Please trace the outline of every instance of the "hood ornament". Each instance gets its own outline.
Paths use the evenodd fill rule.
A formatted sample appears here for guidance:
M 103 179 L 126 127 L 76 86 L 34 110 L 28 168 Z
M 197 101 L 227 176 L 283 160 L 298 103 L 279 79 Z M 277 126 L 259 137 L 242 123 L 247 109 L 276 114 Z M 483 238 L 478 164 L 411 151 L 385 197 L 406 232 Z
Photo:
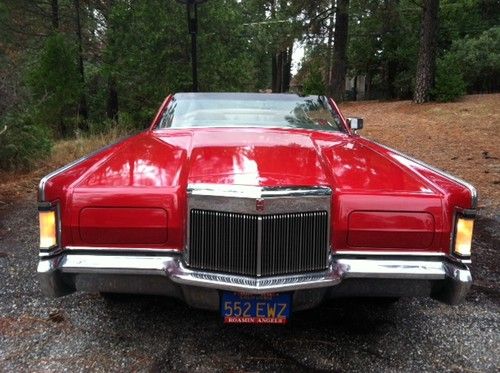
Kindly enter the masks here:
M 256 211 L 263 211 L 265 210 L 264 199 L 260 198 L 259 198 L 257 199 L 256 200 Z

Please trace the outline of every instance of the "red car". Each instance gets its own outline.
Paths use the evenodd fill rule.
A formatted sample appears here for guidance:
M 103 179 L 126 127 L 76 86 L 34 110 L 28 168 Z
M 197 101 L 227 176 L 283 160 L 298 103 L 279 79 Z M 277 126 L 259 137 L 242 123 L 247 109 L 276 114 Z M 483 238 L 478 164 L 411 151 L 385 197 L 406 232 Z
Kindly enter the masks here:
M 167 97 L 148 130 L 76 161 L 44 177 L 39 188 L 40 242 L 39 278 L 45 294 L 59 296 L 80 290 L 92 292 L 157 294 L 180 298 L 192 306 L 219 311 L 226 322 L 286 323 L 292 311 L 315 307 L 325 299 L 352 296 L 395 298 L 403 296 L 429 296 L 449 304 L 460 303 L 471 286 L 470 261 L 473 222 L 477 206 L 477 192 L 470 184 L 387 147 L 368 140 L 355 134 L 363 126 L 360 118 L 344 118 L 333 100 L 320 96 L 302 97 L 290 94 L 216 93 L 180 93 Z

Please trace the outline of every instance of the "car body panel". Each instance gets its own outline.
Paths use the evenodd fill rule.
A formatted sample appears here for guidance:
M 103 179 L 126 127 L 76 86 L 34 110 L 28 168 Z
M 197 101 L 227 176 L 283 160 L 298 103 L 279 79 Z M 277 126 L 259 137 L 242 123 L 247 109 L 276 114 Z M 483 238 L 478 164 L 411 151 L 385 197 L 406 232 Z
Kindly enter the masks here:
M 425 249 L 431 246 L 434 239 L 435 229 L 435 222 L 432 214 L 425 212 L 391 211 L 354 211 L 350 213 L 348 223 L 348 246 L 353 247 L 380 248 L 413 249 Z
M 79 229 L 80 239 L 87 244 L 107 245 L 114 244 L 162 244 L 167 242 L 167 211 L 161 208 L 151 207 L 146 208 L 142 207 L 88 207 L 80 210 L 79 223 Z

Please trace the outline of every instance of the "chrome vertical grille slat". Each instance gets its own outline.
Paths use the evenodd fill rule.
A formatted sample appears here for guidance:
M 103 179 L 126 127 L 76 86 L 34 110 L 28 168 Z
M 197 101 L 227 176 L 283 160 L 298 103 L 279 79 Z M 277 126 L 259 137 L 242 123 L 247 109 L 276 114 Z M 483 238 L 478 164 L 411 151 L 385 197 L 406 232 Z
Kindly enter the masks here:
M 281 213 L 262 215 L 257 215 L 196 209 L 190 209 L 189 254 L 188 263 L 190 267 L 206 270 L 256 276 L 272 276 L 285 274 L 306 272 L 325 269 L 327 265 L 328 239 L 328 211 L 320 211 L 293 213 Z

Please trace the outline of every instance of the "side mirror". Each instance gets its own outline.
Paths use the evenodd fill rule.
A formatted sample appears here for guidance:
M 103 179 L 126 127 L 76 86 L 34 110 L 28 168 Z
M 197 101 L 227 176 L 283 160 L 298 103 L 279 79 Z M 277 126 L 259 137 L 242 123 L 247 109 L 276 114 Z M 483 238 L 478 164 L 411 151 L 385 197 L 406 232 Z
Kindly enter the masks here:
M 351 118 L 347 118 L 347 122 L 348 122 L 350 128 L 355 131 L 363 128 L 363 120 L 362 118 L 352 117 Z

